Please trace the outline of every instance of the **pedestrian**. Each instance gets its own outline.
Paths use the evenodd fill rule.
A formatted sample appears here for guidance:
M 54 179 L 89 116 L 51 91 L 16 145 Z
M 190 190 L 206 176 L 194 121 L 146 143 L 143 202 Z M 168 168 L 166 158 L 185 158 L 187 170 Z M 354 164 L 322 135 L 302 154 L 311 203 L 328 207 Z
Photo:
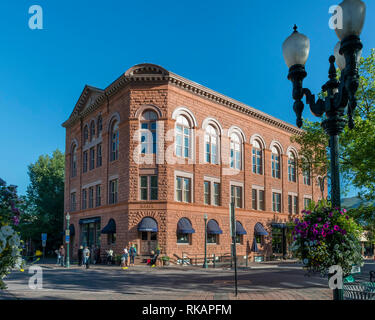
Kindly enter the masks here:
M 122 256 L 121 262 L 122 264 L 122 268 L 124 269 L 128 269 L 128 260 L 129 252 L 127 246 L 125 249 L 124 247 L 124 252 Z
M 56 249 L 55 252 L 57 256 L 57 260 L 56 264 L 57 266 L 61 264 L 61 257 L 59 249 Z
M 81 245 L 78 251 L 78 262 L 79 266 L 82 266 L 83 260 L 83 246 Z
M 130 261 L 130 265 L 133 265 L 134 267 L 135 257 L 137 253 L 137 251 L 134 244 L 132 245 L 131 246 L 129 250 Z
M 111 249 L 107 250 L 107 264 L 111 264 L 112 266 L 113 262 L 113 250 L 110 248 Z
M 63 266 L 64 268 L 65 264 L 65 249 L 63 245 L 62 244 L 59 251 L 61 258 L 61 266 Z
M 84 250 L 83 249 L 84 264 L 86 267 L 87 270 L 89 267 L 90 251 L 88 247 L 86 246 Z

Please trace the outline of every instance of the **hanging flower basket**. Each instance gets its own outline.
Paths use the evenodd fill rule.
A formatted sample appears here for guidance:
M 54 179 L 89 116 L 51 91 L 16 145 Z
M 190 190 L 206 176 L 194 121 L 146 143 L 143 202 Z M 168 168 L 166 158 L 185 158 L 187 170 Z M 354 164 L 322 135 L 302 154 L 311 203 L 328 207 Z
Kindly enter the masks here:
M 363 261 L 361 253 L 360 236 L 362 231 L 360 226 L 350 217 L 347 214 L 345 209 L 332 208 L 326 201 L 322 200 L 317 205 L 312 204 L 309 210 L 302 211 L 303 217 L 294 221 L 293 242 L 291 249 L 297 258 L 304 264 L 304 268 L 309 272 L 319 272 L 323 275 L 327 275 L 330 267 L 338 264 L 343 269 L 344 277 L 350 275 L 353 265 L 362 265 Z

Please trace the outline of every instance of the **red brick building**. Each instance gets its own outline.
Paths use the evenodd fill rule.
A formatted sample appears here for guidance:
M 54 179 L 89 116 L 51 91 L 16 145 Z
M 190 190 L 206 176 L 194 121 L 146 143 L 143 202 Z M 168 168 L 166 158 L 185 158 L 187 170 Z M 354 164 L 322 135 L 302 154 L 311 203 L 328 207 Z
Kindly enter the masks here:
M 63 125 L 66 129 L 66 157 L 65 212 L 70 212 L 71 246 L 75 256 L 80 245 L 97 245 L 102 252 L 110 247 L 119 255 L 127 244 L 136 244 L 139 254 L 147 254 L 158 245 L 169 256 L 204 254 L 205 224 L 204 215 L 208 218 L 208 254 L 224 255 L 230 252 L 230 202 L 235 201 L 238 238 L 237 255 L 249 255 L 251 259 L 260 256 L 267 260 L 273 254 L 277 255 L 286 250 L 285 223 L 293 218 L 308 202 L 319 198 L 320 190 L 316 182 L 311 179 L 309 173 L 302 175 L 296 168 L 299 147 L 290 142 L 290 136 L 302 132 L 293 126 L 152 64 L 141 64 L 131 68 L 104 90 L 88 86 L 84 89 L 70 117 Z

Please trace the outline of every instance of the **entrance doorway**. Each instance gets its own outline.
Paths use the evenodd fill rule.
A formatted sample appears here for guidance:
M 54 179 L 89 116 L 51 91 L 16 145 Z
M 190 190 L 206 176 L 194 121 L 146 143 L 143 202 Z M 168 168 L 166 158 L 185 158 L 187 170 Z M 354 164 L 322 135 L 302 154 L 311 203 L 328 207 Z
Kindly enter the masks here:
M 143 255 L 147 255 L 151 254 L 151 251 L 155 251 L 156 250 L 158 241 L 157 236 L 157 232 L 147 232 L 143 231 L 145 232 L 140 232 L 141 245 L 140 246 L 140 254 Z
M 100 223 L 100 219 L 88 219 L 86 220 L 82 220 L 80 221 L 81 229 L 81 245 L 86 246 L 88 246 L 90 250 L 96 247 L 96 248 L 100 248 L 100 238 L 101 234 Z

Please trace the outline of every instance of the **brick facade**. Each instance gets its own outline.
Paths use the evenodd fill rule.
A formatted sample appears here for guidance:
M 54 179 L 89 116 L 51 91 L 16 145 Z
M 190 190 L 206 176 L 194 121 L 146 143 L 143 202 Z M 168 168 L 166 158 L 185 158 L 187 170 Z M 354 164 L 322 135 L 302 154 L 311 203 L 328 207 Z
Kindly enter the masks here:
M 75 232 L 71 245 L 75 256 L 82 241 L 83 219 L 100 217 L 100 231 L 104 228 L 111 218 L 116 222 L 116 243 L 108 245 L 106 234 L 101 234 L 100 245 L 102 252 L 111 246 L 118 255 L 127 244 L 134 243 L 141 252 L 144 245 L 137 227 L 144 217 L 154 217 L 158 226 L 157 241 L 163 252 L 171 257 L 175 254 L 181 257 L 184 253 L 191 256 L 204 254 L 204 214 L 217 221 L 222 231 L 218 244 L 208 244 L 208 254 L 222 255 L 230 253 L 230 221 L 229 216 L 230 184 L 242 185 L 243 209 L 236 209 L 236 220 L 241 222 L 247 234 L 242 236 L 242 243 L 238 245 L 237 252 L 242 256 L 247 254 L 252 258 L 261 254 L 266 258 L 272 255 L 271 224 L 275 222 L 285 223 L 296 216 L 288 214 L 288 193 L 298 194 L 299 208 L 303 208 L 305 196 L 317 201 L 321 191 L 313 179 L 310 186 L 303 184 L 303 175 L 297 172 L 297 182 L 288 182 L 288 151 L 292 148 L 298 151 L 298 146 L 290 142 L 291 135 L 300 133 L 299 129 L 167 71 L 158 66 L 146 64 L 133 67 L 104 90 L 86 86 L 71 116 L 63 125 L 66 129 L 66 157 L 65 212 L 69 212 Z M 140 118 L 146 110 L 153 110 L 158 116 L 158 137 L 175 128 L 177 114 L 187 115 L 196 142 L 190 147 L 196 162 L 171 164 L 167 155 L 165 161 L 159 161 L 170 150 L 174 150 L 174 135 L 159 145 L 157 155 L 148 155 L 153 159 L 152 164 L 136 164 L 133 154 L 140 143 L 135 137 L 140 127 Z M 202 131 L 203 126 L 210 123 L 210 118 L 220 133 L 218 153 L 220 164 L 208 164 L 201 160 L 204 146 L 198 136 Z M 238 132 L 242 139 L 242 170 L 229 176 L 229 132 Z M 192 203 L 177 202 L 175 193 L 176 173 L 183 172 L 192 177 Z M 157 174 L 158 186 L 158 201 L 140 201 L 140 175 Z M 204 176 L 220 182 L 220 206 L 204 205 Z M 82 169 L 83 153 L 95 147 L 95 155 L 100 142 L 102 150 L 102 164 L 99 168 L 95 157 L 95 168 L 84 173 Z M 255 137 L 263 146 L 263 175 L 252 173 L 252 141 Z M 188 218 L 196 232 L 189 237 L 190 244 L 177 243 L 177 223 L 182 218 Z M 117 160 L 110 161 L 111 124 L 118 120 L 119 130 L 119 151 Z M 251 252 L 254 236 L 254 225 L 260 222 L 270 235 L 263 238 L 259 253 Z M 278 146 L 281 154 L 281 179 L 273 178 L 271 172 L 272 145 Z M 253 186 L 263 189 L 265 196 L 265 211 L 252 210 L 252 192 Z M 98 135 L 96 126 L 95 137 L 84 144 L 84 127 L 93 121 L 97 124 L 98 116 L 102 117 L 102 132 Z M 82 190 L 94 187 L 94 208 L 82 209 Z M 113 178 L 118 180 L 118 202 L 109 205 L 109 183 Z M 281 213 L 272 212 L 272 189 L 281 191 Z M 95 207 L 95 185 L 101 185 L 101 206 Z M 72 178 L 72 152 L 76 146 L 77 174 Z M 74 191 L 76 195 L 76 211 L 71 210 L 71 195 Z

